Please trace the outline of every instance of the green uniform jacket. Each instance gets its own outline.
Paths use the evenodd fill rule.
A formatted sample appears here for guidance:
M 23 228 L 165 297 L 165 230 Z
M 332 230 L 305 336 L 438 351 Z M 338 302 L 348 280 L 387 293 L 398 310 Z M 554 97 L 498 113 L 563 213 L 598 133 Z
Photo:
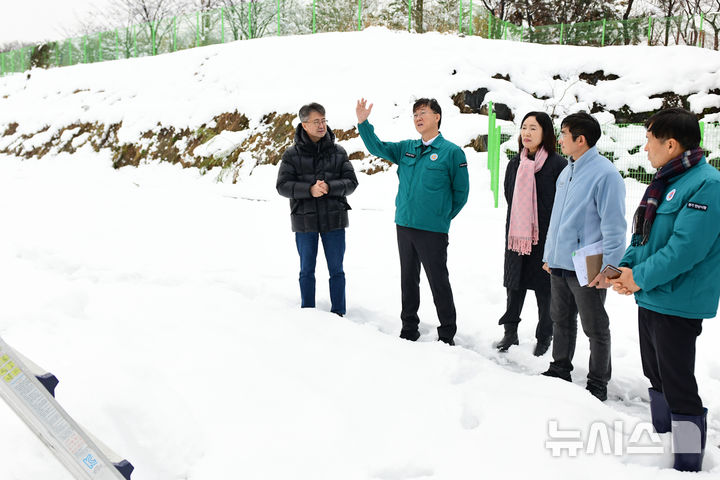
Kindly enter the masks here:
M 434 232 L 448 233 L 451 221 L 460 211 L 467 201 L 469 190 L 469 181 L 466 156 L 460 147 L 444 139 L 440 134 L 422 154 L 422 140 L 406 140 L 398 143 L 380 141 L 374 132 L 373 126 L 366 120 L 358 126 L 360 136 L 370 153 L 398 165 L 399 188 L 396 198 L 396 210 L 395 221 L 397 225 Z
M 642 289 L 634 294 L 638 305 L 654 312 L 688 318 L 711 318 L 716 315 L 720 293 L 720 203 L 720 172 L 703 160 L 686 172 L 670 180 L 657 212 L 646 245 L 629 247 L 619 265 L 632 268 L 634 281 Z

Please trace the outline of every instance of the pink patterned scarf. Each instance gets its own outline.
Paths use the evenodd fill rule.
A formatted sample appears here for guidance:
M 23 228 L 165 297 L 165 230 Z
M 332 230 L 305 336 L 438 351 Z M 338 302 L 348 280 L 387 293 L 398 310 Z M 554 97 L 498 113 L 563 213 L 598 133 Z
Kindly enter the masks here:
M 508 236 L 508 249 L 523 255 L 529 255 L 533 245 L 537 245 L 539 238 L 537 203 L 537 195 L 535 175 L 543 166 L 548 156 L 548 152 L 541 146 L 536 152 L 534 161 L 528 158 L 528 148 L 523 148 L 520 157 L 520 162 L 516 177 L 511 208 L 510 221 Z

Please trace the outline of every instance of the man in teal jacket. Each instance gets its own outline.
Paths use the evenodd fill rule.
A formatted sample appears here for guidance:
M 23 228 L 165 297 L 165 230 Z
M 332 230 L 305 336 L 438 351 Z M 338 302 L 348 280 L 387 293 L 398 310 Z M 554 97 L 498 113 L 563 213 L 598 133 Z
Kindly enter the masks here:
M 717 273 L 720 269 L 720 173 L 706 162 L 703 151 L 699 146 L 701 135 L 696 115 L 682 109 L 668 109 L 656 113 L 646 122 L 648 159 L 657 172 L 634 216 L 632 241 L 620 263 L 621 276 L 613 282 L 613 288 L 621 293 L 634 295 L 639 308 L 639 337 L 643 370 L 652 385 L 649 391 L 652 422 L 658 434 L 672 431 L 675 459 L 674 469 L 684 471 L 700 471 L 706 439 L 707 413 L 699 396 L 694 372 L 696 339 L 702 329 L 702 319 L 716 316 L 720 291 Z
M 451 221 L 460 211 L 468 199 L 469 185 L 466 157 L 461 148 L 443 138 L 439 131 L 441 120 L 441 108 L 435 99 L 421 98 L 413 106 L 414 124 L 422 139 L 397 142 L 383 142 L 375 135 L 373 126 L 367 121 L 373 106 L 364 99 L 358 100 L 356 110 L 359 134 L 370 153 L 398 165 L 399 186 L 396 201 L 396 213 L 395 217 L 401 272 L 402 309 L 401 313 L 402 327 L 400 337 L 413 341 L 420 338 L 418 310 L 420 302 L 419 286 L 421 263 L 427 275 L 439 319 L 438 336 L 440 341 L 453 345 L 456 331 L 456 314 L 447 266 L 448 233 Z

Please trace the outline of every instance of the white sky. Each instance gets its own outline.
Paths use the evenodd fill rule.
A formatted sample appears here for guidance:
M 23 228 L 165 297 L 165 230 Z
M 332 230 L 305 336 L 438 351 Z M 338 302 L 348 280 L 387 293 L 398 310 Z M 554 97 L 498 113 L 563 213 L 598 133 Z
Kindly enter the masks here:
M 95 7 L 104 4 L 108 0 L 0 0 L 0 45 L 15 41 L 23 41 L 32 42 L 50 39 L 58 39 L 67 37 L 66 31 L 71 29 L 77 22 L 79 17 L 82 17 Z

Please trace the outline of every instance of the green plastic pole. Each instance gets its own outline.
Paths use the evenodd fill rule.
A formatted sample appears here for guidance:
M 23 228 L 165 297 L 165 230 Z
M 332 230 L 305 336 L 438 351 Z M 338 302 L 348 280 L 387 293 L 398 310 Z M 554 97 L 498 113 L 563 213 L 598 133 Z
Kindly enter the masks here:
M 699 124 L 701 136 L 700 147 L 703 147 L 704 145 L 704 137 L 705 123 L 701 121 Z
M 490 163 L 489 166 L 489 170 L 492 172 L 495 157 L 499 148 L 498 141 L 497 143 L 498 138 L 497 133 L 497 125 L 494 125 L 492 133 L 493 139 L 493 148 L 491 157 L 489 159 Z M 493 113 L 494 124 L 496 120 L 495 113 Z M 492 181 L 491 183 L 491 191 L 492 189 Z
M 648 45 L 651 45 L 652 29 L 652 17 L 648 17 Z
M 249 37 L 247 38 L 251 39 L 253 38 L 252 19 L 252 2 L 248 2 L 248 33 Z
M 564 23 L 561 23 L 560 43 L 562 46 L 563 42 L 564 28 Z
M 602 31 L 602 35 L 601 46 L 605 47 L 604 46 L 605 40 L 606 22 L 606 19 L 603 19 L 602 26 L 603 24 Z
M 316 0 L 313 0 L 312 17 L 312 32 L 313 34 L 316 33 Z
M 408 0 L 408 32 L 410 32 L 412 27 L 411 26 L 411 20 L 412 4 L 412 0 Z
M 152 51 L 152 56 L 156 55 L 157 50 L 156 49 L 156 31 L 157 25 L 155 21 L 154 21 L 152 22 L 151 23 L 151 31 Z
M 199 33 L 200 23 L 199 16 L 199 12 L 200 11 L 196 12 L 196 47 L 198 47 L 200 43 L 199 38 Z
M 99 57 L 99 61 L 102 62 L 103 60 L 102 40 L 102 33 L 101 31 L 98 35 L 98 45 Z
M 700 45 L 700 39 L 702 35 L 703 31 L 704 17 L 704 13 L 701 13 L 701 17 L 700 28 L 698 35 L 698 37 L 696 47 L 699 47 Z
M 173 51 L 177 51 L 177 18 L 173 16 Z
M 362 0 L 358 0 L 358 30 L 359 32 L 362 28 Z
M 507 40 L 507 36 L 508 22 L 502 22 L 504 23 L 503 28 L 503 39 L 506 40 Z
M 83 63 L 88 63 L 87 48 L 87 36 L 83 36 L 83 56 L 84 58 Z
M 116 60 L 120 59 L 119 58 L 119 38 L 118 31 L 119 30 L 115 29 L 115 37 L 116 55 Z
M 458 29 L 458 33 L 462 33 L 462 10 L 463 4 L 462 0 L 460 0 L 459 3 L 459 14 Z
M 221 43 L 225 43 L 225 37 L 224 18 L 224 7 L 221 7 Z
M 487 166 L 489 170 L 491 164 L 490 162 L 491 156 L 494 144 L 495 119 L 493 109 L 493 105 L 490 100 L 488 103 L 488 122 L 489 120 L 488 129 L 488 159 Z
M 70 39 L 68 39 L 68 61 L 67 65 L 72 65 L 72 47 Z
M 5 72 L 4 63 L 5 54 L 4 53 L 0 53 L 0 76 L 4 76 Z
M 134 53 L 134 57 L 137 58 L 137 40 L 136 29 L 134 25 L 133 26 L 133 35 Z
M 501 131 L 501 127 L 497 125 L 496 130 L 496 147 L 493 158 L 492 173 L 491 178 L 491 182 L 493 193 L 494 203 L 494 207 L 498 209 L 499 185 L 499 157 L 500 151 Z
M 473 0 L 470 0 L 470 10 L 469 15 L 470 13 L 469 30 L 469 34 L 472 35 L 473 35 Z
M 280 36 L 280 29 L 281 31 L 280 24 L 280 0 L 277 0 L 277 36 Z

